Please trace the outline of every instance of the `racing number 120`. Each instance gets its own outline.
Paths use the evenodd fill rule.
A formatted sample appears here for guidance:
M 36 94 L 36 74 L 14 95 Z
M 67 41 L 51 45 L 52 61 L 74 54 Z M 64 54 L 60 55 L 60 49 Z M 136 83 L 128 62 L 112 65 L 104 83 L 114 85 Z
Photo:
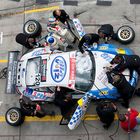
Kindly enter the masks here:
M 37 74 L 35 80 L 36 81 L 35 85 L 40 85 L 40 81 L 41 79 L 40 74 Z

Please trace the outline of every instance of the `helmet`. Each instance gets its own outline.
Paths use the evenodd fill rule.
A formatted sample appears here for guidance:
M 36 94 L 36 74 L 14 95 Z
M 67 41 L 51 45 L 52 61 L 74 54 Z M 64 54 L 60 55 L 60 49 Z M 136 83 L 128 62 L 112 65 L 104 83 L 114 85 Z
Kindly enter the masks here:
M 46 39 L 47 43 L 52 46 L 56 45 L 56 39 L 52 36 L 48 36 Z
M 50 16 L 49 19 L 48 19 L 50 24 L 54 24 L 56 20 L 57 19 L 53 16 Z

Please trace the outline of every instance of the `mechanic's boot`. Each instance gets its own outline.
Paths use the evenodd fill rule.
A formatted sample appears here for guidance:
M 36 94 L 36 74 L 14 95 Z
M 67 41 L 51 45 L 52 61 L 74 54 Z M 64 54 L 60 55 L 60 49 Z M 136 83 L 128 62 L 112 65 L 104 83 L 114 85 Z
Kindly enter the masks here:
M 121 103 L 122 106 L 126 108 L 129 108 L 129 104 L 127 104 L 123 102 L 124 103 Z
M 140 97 L 140 88 L 138 88 L 137 90 L 136 88 L 135 94 Z
M 68 45 L 67 48 L 72 49 L 73 49 L 73 46 L 72 45 Z

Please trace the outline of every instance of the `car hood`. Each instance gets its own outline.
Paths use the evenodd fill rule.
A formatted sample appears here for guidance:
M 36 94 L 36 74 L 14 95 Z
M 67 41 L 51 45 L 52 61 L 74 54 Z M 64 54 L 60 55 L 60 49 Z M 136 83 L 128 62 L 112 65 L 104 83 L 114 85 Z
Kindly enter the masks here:
M 93 90 L 97 90 L 97 86 L 99 89 L 103 89 L 107 88 L 112 89 L 113 87 L 112 85 L 108 83 L 107 75 L 106 74 L 106 70 L 103 68 L 110 65 L 110 62 L 114 57 L 116 55 L 104 52 L 94 51 L 91 53 L 93 53 L 95 60 L 95 78 L 94 83 L 92 89 Z M 126 75 L 130 75 L 130 73 L 128 69 L 127 68 L 124 72 L 123 70 L 123 74 Z M 126 79 L 129 80 L 129 76 L 127 76 Z

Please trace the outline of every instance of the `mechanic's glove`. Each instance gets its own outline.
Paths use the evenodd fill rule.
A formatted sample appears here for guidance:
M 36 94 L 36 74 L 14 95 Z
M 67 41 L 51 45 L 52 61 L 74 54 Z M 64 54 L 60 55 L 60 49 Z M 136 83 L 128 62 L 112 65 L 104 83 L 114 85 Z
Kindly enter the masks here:
M 40 111 L 41 109 L 40 105 L 36 104 L 36 111 Z

